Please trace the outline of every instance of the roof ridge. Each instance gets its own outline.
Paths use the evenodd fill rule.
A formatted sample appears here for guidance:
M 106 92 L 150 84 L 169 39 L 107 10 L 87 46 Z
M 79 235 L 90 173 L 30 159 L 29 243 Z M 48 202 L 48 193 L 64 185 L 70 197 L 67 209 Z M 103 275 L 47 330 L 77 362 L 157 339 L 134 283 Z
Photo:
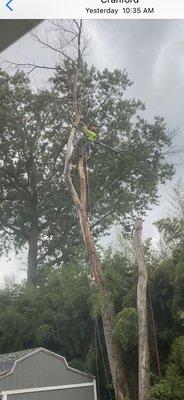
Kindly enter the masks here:
M 13 372 L 17 364 L 18 363 L 27 358 L 32 354 L 35 354 L 39 352 L 39 351 L 43 351 L 48 354 L 58 358 L 64 362 L 66 368 L 76 373 L 90 377 L 94 379 L 95 377 L 92 375 L 78 370 L 74 368 L 70 367 L 65 357 L 64 357 L 57 353 L 51 351 L 43 347 L 37 347 L 39 348 L 29 349 L 12 353 L 6 353 L 2 355 L 0 355 L 0 370 L 2 371 L 0 374 L 0 379 L 3 379 L 5 375 L 7 375 Z M 8 356 L 12 358 L 7 358 Z
M 12 361 L 19 358 L 23 357 L 23 356 L 32 352 L 41 348 L 42 347 L 36 347 L 38 348 L 33 348 L 21 350 L 14 352 L 12 352 L 0 354 L 0 363 L 4 361 L 8 361 L 12 360 Z

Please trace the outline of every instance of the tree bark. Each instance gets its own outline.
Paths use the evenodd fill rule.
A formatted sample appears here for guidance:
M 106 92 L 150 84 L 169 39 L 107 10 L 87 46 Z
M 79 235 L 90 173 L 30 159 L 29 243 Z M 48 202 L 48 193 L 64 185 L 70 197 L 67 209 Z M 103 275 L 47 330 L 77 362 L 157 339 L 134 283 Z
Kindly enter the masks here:
M 150 376 L 149 353 L 148 334 L 147 295 L 147 283 L 148 277 L 147 270 L 147 266 L 142 243 L 142 228 L 143 224 L 142 219 L 138 219 L 135 224 L 133 238 L 135 252 L 139 271 L 137 291 L 137 300 L 138 322 L 138 330 L 139 334 L 138 341 L 139 365 L 139 400 L 147 400 L 149 395 L 150 385 Z
M 31 222 L 29 238 L 28 245 L 28 262 L 27 279 L 27 283 L 31 283 L 31 284 L 35 285 L 37 281 L 37 269 L 38 249 L 38 240 L 39 236 L 38 227 L 38 220 L 36 216 L 34 216 Z
M 129 400 L 129 394 L 124 364 L 122 356 L 122 350 L 120 344 L 117 339 L 113 336 L 114 320 L 114 313 L 113 309 L 106 304 L 101 311 L 105 339 L 107 350 L 108 357 L 110 368 L 115 394 L 117 400 Z
M 85 157 L 80 150 L 78 166 L 79 176 L 80 197 L 79 197 L 73 185 L 70 174 L 73 150 L 73 139 L 75 135 L 76 128 L 73 126 L 68 141 L 64 174 L 66 183 L 77 211 L 80 223 L 86 254 L 92 270 L 92 275 L 105 303 L 102 306 L 101 311 L 104 333 L 107 349 L 108 358 L 112 377 L 115 394 L 117 400 L 123 400 L 128 399 L 128 389 L 122 355 L 121 347 L 119 343 L 113 335 L 114 319 L 114 314 L 113 309 L 106 300 L 107 298 L 107 291 L 105 287 L 105 281 L 92 236 L 88 219 L 86 204 L 86 197 L 87 190 L 86 186 L 85 163 Z

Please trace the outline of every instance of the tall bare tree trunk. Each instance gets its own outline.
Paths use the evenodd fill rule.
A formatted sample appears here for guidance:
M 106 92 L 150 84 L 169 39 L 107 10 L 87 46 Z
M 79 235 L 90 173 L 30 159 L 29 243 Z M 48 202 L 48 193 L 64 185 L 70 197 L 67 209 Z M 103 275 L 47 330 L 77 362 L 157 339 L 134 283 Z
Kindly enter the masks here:
M 118 400 L 123 400 L 128 399 L 128 389 L 122 355 L 121 347 L 119 343 L 113 335 L 114 319 L 114 315 L 113 308 L 107 304 L 106 297 L 107 299 L 107 292 L 105 286 L 105 281 L 92 236 L 90 229 L 86 207 L 87 194 L 85 168 L 84 170 L 85 160 L 84 152 L 80 152 L 78 166 L 79 176 L 80 196 L 78 196 L 71 179 L 71 165 L 73 150 L 73 140 L 76 130 L 75 125 L 71 131 L 68 142 L 65 166 L 65 179 L 67 186 L 77 210 L 87 257 L 91 266 L 92 274 L 98 288 L 104 299 L 104 303 L 102 306 L 101 311 L 104 333 L 107 349 L 108 357 L 116 398 Z
M 103 323 L 103 327 L 106 344 L 108 357 L 110 368 L 115 394 L 117 400 L 124 400 L 129 398 L 129 394 L 127 382 L 126 377 L 124 364 L 122 356 L 122 350 L 119 341 L 113 336 L 114 320 L 114 313 L 112 308 L 106 304 L 101 310 L 102 319 Z
M 74 122 L 68 139 L 66 152 L 64 176 L 66 184 L 74 204 L 75 204 L 80 223 L 86 254 L 91 267 L 92 274 L 98 288 L 104 300 L 101 310 L 104 332 L 106 343 L 109 362 L 112 377 L 116 398 L 118 400 L 123 400 L 128 399 L 128 391 L 120 344 L 113 335 L 114 319 L 114 314 L 113 309 L 107 304 L 107 291 L 105 287 L 105 281 L 92 236 L 88 219 L 86 203 L 87 203 L 87 193 L 85 169 L 85 156 L 83 146 L 80 150 L 78 163 L 79 179 L 80 194 L 78 195 L 71 178 L 71 171 L 73 155 L 73 144 L 75 136 L 81 122 L 81 110 L 82 106 L 81 101 L 81 92 L 80 94 L 81 84 L 80 78 L 81 70 L 81 45 L 82 21 L 79 23 L 74 21 L 78 28 L 77 45 L 78 53 L 74 76 L 73 77 L 73 98 Z M 87 130 L 83 122 L 82 124 L 84 132 Z
M 135 224 L 133 238 L 135 252 L 138 264 L 139 271 L 137 291 L 137 300 L 138 322 L 138 326 L 139 336 L 138 341 L 139 363 L 139 400 L 147 400 L 149 395 L 150 385 L 150 376 L 149 353 L 148 334 L 147 295 L 147 283 L 148 277 L 147 270 L 147 266 L 142 243 L 142 234 L 143 224 L 142 219 L 138 219 Z

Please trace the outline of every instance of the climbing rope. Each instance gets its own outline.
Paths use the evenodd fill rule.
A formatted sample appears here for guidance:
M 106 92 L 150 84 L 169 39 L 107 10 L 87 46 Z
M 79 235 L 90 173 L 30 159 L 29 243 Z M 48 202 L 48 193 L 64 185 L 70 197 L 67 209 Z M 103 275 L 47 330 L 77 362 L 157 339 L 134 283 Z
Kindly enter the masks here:
M 103 367 L 105 375 L 106 385 L 107 387 L 109 400 L 113 400 L 112 397 L 110 389 L 111 384 L 109 380 L 108 375 L 105 358 L 99 329 L 98 324 L 98 322 L 97 318 L 94 318 L 93 323 L 94 336 L 95 356 L 96 377 L 97 389 L 97 399 L 100 400 L 100 386 L 99 371 L 98 352 L 98 344 L 99 346 L 100 352 L 103 365 Z M 91 296 L 93 293 L 93 292 L 90 279 L 88 273 L 87 276 L 88 278 L 89 292 Z M 87 263 L 86 266 L 88 267 Z
M 99 374 L 98 355 L 98 350 L 97 341 L 98 341 L 100 349 L 103 366 L 105 374 L 106 381 L 109 397 L 110 400 L 112 400 L 112 398 L 110 390 L 110 385 L 109 381 L 108 376 L 105 359 L 103 351 L 98 324 L 97 319 L 94 319 L 94 331 L 95 351 L 95 359 L 96 365 L 97 385 L 97 395 L 99 400 L 100 400 L 99 393 L 100 393 L 99 386 Z M 85 150 L 84 158 L 85 160 L 85 170 L 86 178 L 87 188 L 89 203 L 90 216 L 92 219 L 92 214 L 91 197 L 90 188 L 88 163 L 87 162 L 87 157 L 86 148 Z M 91 293 L 91 286 L 89 281 L 89 289 Z
M 95 322 L 97 333 L 99 345 L 102 359 L 105 375 L 107 387 L 108 389 L 109 399 L 112 400 L 112 398 L 110 390 L 110 382 L 109 382 L 107 370 L 106 365 L 105 359 L 103 351 L 103 349 L 101 341 L 99 329 L 98 325 L 98 321 L 96 319 Z
M 95 354 L 96 364 L 97 384 L 97 395 L 99 400 L 100 400 L 99 393 L 100 393 L 99 386 L 99 372 L 98 359 L 98 355 L 97 338 L 99 344 L 103 366 L 105 374 L 106 382 L 108 390 L 109 395 L 109 399 L 112 400 L 111 392 L 110 391 L 110 387 L 107 370 L 106 366 L 105 359 L 103 352 L 103 349 L 101 341 L 100 334 L 99 330 L 98 323 L 97 319 L 94 319 L 94 327 L 95 347 Z M 85 150 L 85 160 L 86 174 L 86 178 L 88 194 L 89 202 L 90 216 L 92 219 L 92 212 L 91 199 L 90 190 L 89 175 L 88 170 L 87 155 Z M 90 289 L 91 291 L 91 286 Z
M 97 338 L 98 340 L 97 336 L 96 327 L 95 325 L 96 321 L 94 318 L 94 331 L 95 347 L 95 359 L 96 367 L 97 387 L 97 396 L 98 400 L 100 400 L 100 395 L 99 378 L 99 372 L 98 357 L 98 353 Z
M 87 187 L 88 199 L 89 209 L 90 219 L 92 219 L 92 210 L 91 195 L 90 189 L 89 174 L 89 169 L 87 161 L 87 157 L 86 148 L 84 153 L 85 165 L 85 169 L 86 179 Z
M 99 393 L 100 393 L 99 386 L 99 375 L 98 354 L 98 343 L 99 345 L 103 367 L 105 375 L 106 383 L 108 392 L 109 400 L 112 400 L 112 397 L 110 389 L 110 383 L 108 378 L 108 374 L 102 345 L 98 323 L 97 319 L 95 319 L 94 322 L 94 333 L 95 353 L 96 370 L 97 382 L 97 394 L 98 400 L 100 400 Z M 84 167 L 86 179 L 88 200 L 89 207 L 90 219 L 92 219 L 92 212 L 91 193 L 90 188 L 89 171 L 88 164 L 87 160 L 88 160 L 86 149 L 86 147 L 84 147 Z M 118 151 L 114 149 L 109 146 L 102 143 L 98 141 L 98 144 L 109 149 L 118 155 L 124 158 L 126 157 Z M 89 289 L 91 293 L 91 289 L 90 280 L 89 282 Z
M 150 282 L 149 275 L 148 277 L 148 291 L 150 303 L 151 315 L 152 324 L 153 330 L 154 344 L 156 356 L 158 371 L 158 375 L 160 379 L 161 377 L 161 372 L 160 361 L 158 347 L 157 336 L 155 320 L 153 308 L 153 304 L 151 292 Z

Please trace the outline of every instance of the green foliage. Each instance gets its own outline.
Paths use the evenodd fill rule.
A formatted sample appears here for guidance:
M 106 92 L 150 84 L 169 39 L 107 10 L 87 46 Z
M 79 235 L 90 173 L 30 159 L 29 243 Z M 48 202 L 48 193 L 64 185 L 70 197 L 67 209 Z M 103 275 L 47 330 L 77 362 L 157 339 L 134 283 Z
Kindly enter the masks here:
M 172 305 L 173 309 L 173 313 L 178 320 L 181 321 L 181 322 L 184 327 L 184 295 L 183 297 L 184 289 L 184 261 L 179 261 L 181 262 L 178 262 L 175 269 L 174 280 L 174 296 Z
M 180 219 L 184 218 L 184 185 L 182 180 L 181 178 L 173 188 L 172 194 L 171 197 L 171 208 L 172 214 L 173 214 L 179 219 Z
M 175 364 L 179 373 L 184 376 L 184 336 L 180 336 L 182 337 L 177 338 L 174 342 L 172 346 L 171 354 L 171 358 L 172 360 Z
M 65 264 L 58 270 L 54 271 L 49 268 L 44 270 L 45 274 L 42 284 L 37 287 L 30 285 L 18 285 L 7 283 L 6 287 L 0 291 L 0 353 L 41 346 L 57 352 L 65 356 L 72 366 L 91 373 L 96 374 L 95 338 L 93 317 L 98 318 L 98 324 L 104 355 L 106 355 L 106 350 L 101 319 L 99 315 L 101 300 L 97 295 L 97 291 L 89 278 L 89 270 L 80 259 L 76 259 L 74 263 Z M 182 264 L 175 263 L 174 259 L 163 259 L 157 252 L 157 259 L 155 254 L 151 255 L 151 249 L 148 250 L 150 282 L 155 321 L 157 329 L 157 336 L 162 375 L 167 377 L 167 382 L 158 381 L 156 360 L 153 339 L 152 323 L 149 319 L 149 333 L 151 372 L 151 380 L 154 385 L 153 390 L 154 396 L 152 400 L 158 400 L 161 392 L 168 394 L 169 386 L 168 381 L 172 378 L 173 383 L 172 388 L 172 396 L 182 390 L 183 384 L 181 379 L 183 368 L 183 339 L 179 338 L 183 331 L 182 322 L 177 313 L 182 310 L 183 305 L 182 288 L 183 271 Z M 106 280 L 108 294 L 107 299 L 107 305 L 115 308 L 114 332 L 121 342 L 129 382 L 131 387 L 132 399 L 137 400 L 137 327 L 136 302 L 137 268 L 130 245 L 126 243 L 126 253 L 123 248 L 117 251 L 108 250 L 103 259 L 103 270 Z M 97 340 L 97 353 L 100 382 L 101 398 L 108 399 L 106 382 L 99 345 Z M 174 344 L 169 362 L 170 367 L 166 368 L 171 346 Z M 167 391 L 163 391 L 167 385 Z
M 184 302 L 183 298 L 184 284 L 184 253 L 183 249 L 184 239 L 184 221 L 183 217 L 184 213 L 184 207 L 183 196 L 184 190 L 182 181 L 180 181 L 173 190 L 172 201 L 173 216 L 169 218 L 158 221 L 157 223 L 162 239 L 162 246 L 167 246 L 167 253 L 164 253 L 164 259 L 166 260 L 162 261 L 165 271 L 165 282 L 167 282 L 165 289 L 165 294 L 168 290 L 168 302 L 170 302 L 170 306 L 169 306 L 172 310 L 172 317 L 176 324 L 183 324 L 184 318 Z
M 116 323 L 115 329 L 115 333 L 117 337 L 121 343 L 124 350 L 128 350 L 137 345 L 138 328 L 137 323 L 137 311 L 133 308 L 124 308 L 121 312 L 116 315 L 117 322 Z
M 172 191 L 171 198 L 171 216 L 167 218 L 157 221 L 156 225 L 160 233 L 164 243 L 169 247 L 170 252 L 173 252 L 173 255 L 176 257 L 179 249 L 179 253 L 182 254 L 182 250 L 184 242 L 184 185 L 181 179 L 174 187 Z
M 49 276 L 45 285 L 35 288 L 32 285 L 28 286 L 22 285 L 13 287 L 11 291 L 1 290 L 0 295 L 0 352 L 8 351 L 12 351 L 16 349 L 43 346 L 52 350 L 56 350 L 66 355 L 70 355 L 70 359 L 74 358 L 80 355 L 84 349 L 88 349 L 90 334 L 90 315 L 89 306 L 87 301 L 89 289 L 86 272 L 79 271 L 79 265 L 75 266 L 71 266 L 58 272 L 52 272 Z
M 58 64 L 49 89 L 32 91 L 28 77 L 18 71 L 13 77 L 0 70 L 0 128 L 1 132 L 0 147 L 0 231 L 2 239 L 1 253 L 5 248 L 8 252 L 13 242 L 16 248 L 21 248 L 30 241 L 33 223 L 38 232 L 38 265 L 41 269 L 45 265 L 59 266 L 63 260 L 68 261 L 72 254 L 76 254 L 81 240 L 77 218 L 64 184 L 63 179 L 65 148 L 70 127 L 73 121 L 72 90 L 73 65 L 68 61 L 64 66 L 67 76 Z M 84 61 L 81 68 L 81 99 L 83 107 L 83 117 L 86 124 L 95 124 L 98 128 L 100 141 L 117 149 L 124 155 L 121 157 L 101 146 L 97 142 L 90 163 L 90 179 L 93 233 L 97 238 L 116 221 L 126 227 L 135 212 L 144 212 L 150 202 L 157 202 L 157 187 L 159 182 L 163 183 L 172 176 L 173 170 L 164 157 L 165 148 L 170 146 L 171 141 L 167 133 L 165 121 L 157 116 L 152 124 L 145 121 L 142 115 L 144 106 L 140 100 L 125 98 L 126 89 L 133 84 L 129 79 L 126 71 L 116 70 L 111 72 L 107 69 L 99 71 L 93 67 L 89 68 Z M 77 187 L 77 173 L 75 167 L 72 173 Z
M 166 373 L 164 378 L 157 384 L 151 389 L 150 400 L 182 400 L 184 397 L 184 336 L 177 338 L 174 342 L 172 347 L 170 360 L 166 368 Z
M 17 72 L 13 77 L 0 70 L 0 128 L 1 132 L 0 145 L 0 196 L 1 200 L 0 209 L 0 229 L 2 241 L 1 252 L 5 247 L 8 252 L 13 243 L 16 248 L 21 248 L 30 241 L 32 222 L 38 225 L 39 244 L 39 256 L 42 265 L 49 260 L 53 262 L 67 255 L 67 243 L 71 243 L 71 233 L 75 226 L 75 213 L 72 213 L 72 208 L 69 197 L 66 192 L 62 176 L 64 159 L 63 147 L 66 143 L 66 128 L 58 129 L 58 122 L 54 118 L 52 112 L 55 102 L 55 94 L 46 90 L 34 92 L 31 88 L 29 80 L 23 73 Z M 67 241 L 58 250 L 58 241 L 67 236 Z M 73 234 L 73 246 L 77 242 Z M 67 215 L 67 220 L 63 218 Z
M 19 350 L 21 349 L 21 342 L 20 331 L 23 336 L 26 332 L 26 321 L 24 317 L 17 311 L 15 307 L 11 306 L 5 306 L 3 311 L 1 313 L 0 334 L 0 348 L 4 348 L 11 347 L 12 345 L 12 340 L 13 342 L 13 346 Z
M 162 242 L 161 253 L 159 257 L 159 261 L 154 269 L 151 273 L 152 280 L 151 285 L 154 308 L 154 312 L 157 324 L 159 351 L 162 364 L 163 378 L 152 387 L 150 398 L 152 400 L 171 400 L 173 399 L 180 400 L 184 398 L 184 343 L 183 331 L 184 311 L 183 293 L 184 287 L 184 267 L 183 263 L 184 257 L 183 244 L 184 240 L 183 229 L 183 185 L 181 181 L 174 189 L 172 199 L 172 205 L 173 215 L 165 220 L 158 221 L 157 225 L 161 234 Z M 170 351 L 171 347 L 171 354 L 169 357 Z
M 102 306 L 105 307 L 113 307 L 113 304 L 110 292 L 107 291 L 104 293 L 98 290 L 98 289 L 95 285 L 92 289 L 91 287 L 91 296 L 92 312 L 91 312 L 94 319 L 101 315 Z
M 122 249 L 115 252 L 111 249 L 108 250 L 104 257 L 103 263 L 103 267 L 106 280 L 106 284 L 117 312 L 123 308 L 136 307 L 136 296 L 137 274 L 137 267 L 134 259 L 132 247 L 130 247 L 127 240 L 126 246 L 126 250 Z
M 162 118 L 157 117 L 152 124 L 147 123 L 141 115 L 145 107 L 140 100 L 126 99 L 125 95 L 127 88 L 133 84 L 129 79 L 126 71 L 115 70 L 111 72 L 106 69 L 100 73 L 95 67 L 89 68 L 84 61 L 81 70 L 81 98 L 83 118 L 87 125 L 93 124 L 97 126 L 100 141 L 119 150 L 124 156 L 120 157 L 97 143 L 89 164 L 91 168 L 90 179 L 92 212 L 93 216 L 93 232 L 100 232 L 102 228 L 107 229 L 115 220 L 125 225 L 134 211 L 145 210 L 149 201 L 156 201 L 157 183 L 172 176 L 172 167 L 167 164 L 163 154 L 163 147 L 171 145 L 170 139 L 167 134 L 165 122 Z M 64 77 L 59 66 L 55 75 L 52 80 L 54 91 L 59 98 L 64 95 L 64 102 L 58 101 L 57 111 L 58 115 L 65 115 L 70 116 L 70 122 L 73 118 L 71 105 L 72 93 L 72 82 L 68 83 L 68 78 Z M 73 66 L 68 62 L 66 66 L 68 73 L 72 76 L 71 70 Z

